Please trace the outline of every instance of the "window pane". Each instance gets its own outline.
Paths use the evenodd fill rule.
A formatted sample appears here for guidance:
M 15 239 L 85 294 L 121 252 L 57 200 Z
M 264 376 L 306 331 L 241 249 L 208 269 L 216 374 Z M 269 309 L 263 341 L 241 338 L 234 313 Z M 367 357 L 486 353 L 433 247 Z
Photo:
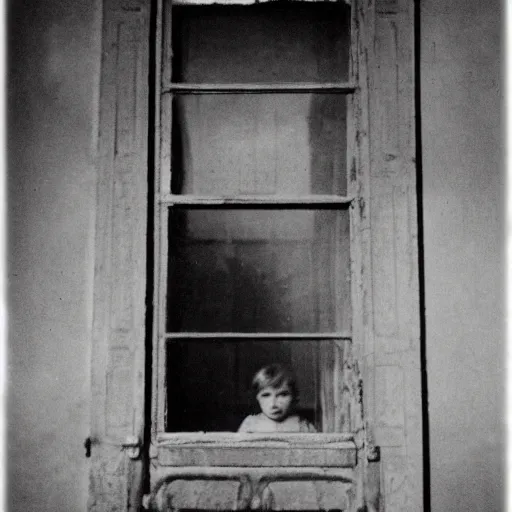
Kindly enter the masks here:
M 346 97 L 338 94 L 266 94 L 248 95 L 228 94 L 224 95 L 179 95 L 174 100 L 172 152 L 172 192 L 176 194 L 227 195 L 285 194 L 290 195 L 323 194 L 346 195 Z
M 173 24 L 172 28 L 174 57 L 173 62 L 173 82 L 237 83 L 248 82 L 331 82 L 348 80 L 349 49 L 350 9 L 344 2 L 311 4 L 294 2 L 282 3 L 273 2 L 259 5 L 245 6 L 175 6 L 172 12 Z
M 352 373 L 351 340 L 306 341 L 302 340 L 239 341 L 217 339 L 196 341 L 169 341 L 167 345 L 167 431 L 237 431 L 245 418 L 252 414 L 259 414 L 261 410 L 251 385 L 254 374 L 267 365 L 279 364 L 294 374 L 297 393 L 297 402 L 293 409 L 298 416 L 311 424 L 319 432 L 353 432 L 353 422 L 358 413 L 352 409 L 358 400 L 357 380 Z
M 294 412 L 315 426 L 315 430 L 322 431 L 322 423 L 326 423 L 324 430 L 334 432 L 321 408 L 334 411 L 334 381 L 329 373 L 330 364 L 326 364 L 326 354 L 334 361 L 332 354 L 336 341 L 237 341 L 209 340 L 205 341 L 170 341 L 167 346 L 168 392 L 168 431 L 237 431 L 245 417 L 251 414 L 257 414 L 261 411 L 251 386 L 254 374 L 264 366 L 277 363 L 291 371 L 295 375 L 298 394 L 298 402 Z M 319 370 L 319 361 L 325 365 L 325 372 Z M 329 391 L 321 390 L 329 387 Z
M 349 215 L 347 210 L 236 210 L 172 209 L 169 218 L 169 255 L 167 329 L 171 332 L 323 332 L 350 329 Z

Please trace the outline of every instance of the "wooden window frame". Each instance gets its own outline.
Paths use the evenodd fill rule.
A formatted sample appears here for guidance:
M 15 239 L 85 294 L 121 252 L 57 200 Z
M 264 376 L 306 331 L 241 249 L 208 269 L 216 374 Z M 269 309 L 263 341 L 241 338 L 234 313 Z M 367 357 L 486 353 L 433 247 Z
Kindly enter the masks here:
M 414 3 L 409 0 L 352 0 L 352 9 L 356 22 L 351 58 L 354 83 L 327 85 L 341 93 L 351 91 L 354 125 L 348 125 L 347 138 L 352 144 L 347 197 L 315 196 L 302 203 L 295 198 L 282 198 L 276 206 L 306 207 L 309 200 L 320 206 L 348 206 L 351 210 L 352 292 L 354 313 L 352 335 L 355 361 L 363 383 L 364 431 L 363 463 L 367 485 L 371 471 L 372 442 L 380 445 L 382 462 L 376 478 L 381 481 L 383 499 L 388 509 L 422 510 L 422 423 L 420 333 L 414 117 Z M 162 9 L 162 0 L 103 0 L 102 82 L 99 101 L 98 186 L 92 358 L 91 461 L 90 510 L 138 510 L 142 501 L 144 476 L 152 456 L 151 434 L 147 427 L 152 415 L 146 384 L 150 343 L 146 321 L 151 297 L 146 297 L 148 204 L 151 200 L 148 188 L 148 139 L 150 116 L 148 84 L 151 62 L 151 41 L 162 41 L 161 24 L 153 28 L 152 8 Z M 166 83 L 172 93 L 191 93 L 197 84 L 174 84 L 156 68 L 156 81 Z M 197 198 L 185 199 L 170 195 L 170 190 L 161 193 L 162 208 L 181 201 L 203 201 Z M 209 198 L 211 208 L 231 206 L 229 199 Z M 159 119 L 160 96 L 155 97 L 157 122 L 168 122 L 169 110 Z M 159 155 L 159 145 L 170 148 L 170 141 L 157 139 L 154 154 Z M 153 61 L 160 62 L 163 45 L 157 44 Z M 245 84 L 230 84 L 241 93 L 247 93 Z M 311 91 L 315 84 L 302 84 Z M 209 93 L 227 92 L 221 88 Z M 163 155 L 162 165 L 170 155 Z M 263 203 L 254 206 L 269 207 Z
M 350 212 L 354 197 L 337 195 L 312 195 L 289 196 L 279 195 L 203 196 L 187 194 L 181 195 L 171 193 L 172 166 L 171 161 L 171 127 L 173 97 L 177 95 L 234 94 L 291 94 L 324 93 L 344 95 L 347 99 L 347 126 L 350 122 L 349 99 L 357 92 L 357 85 L 354 81 L 309 83 L 300 82 L 286 83 L 172 83 L 171 73 L 173 53 L 171 37 L 172 11 L 173 0 L 162 0 L 158 2 L 157 26 L 157 68 L 160 72 L 155 80 L 156 116 L 154 128 L 156 144 L 155 153 L 155 221 L 155 293 L 154 297 L 155 309 L 153 344 L 153 366 L 154 370 L 153 391 L 152 444 L 158 448 L 162 443 L 168 443 L 185 437 L 191 443 L 195 441 L 204 447 L 204 433 L 165 432 L 166 414 L 166 398 L 165 376 L 168 369 L 165 360 L 166 344 L 175 340 L 200 340 L 213 339 L 248 340 L 287 340 L 300 339 L 317 340 L 336 339 L 340 340 L 353 338 L 348 332 L 289 333 L 253 332 L 249 333 L 221 332 L 204 333 L 200 332 L 172 333 L 165 330 L 167 277 L 166 267 L 168 244 L 166 239 L 168 209 L 177 206 L 184 206 L 188 208 L 217 209 L 236 207 L 255 209 L 300 209 L 323 208 L 346 209 Z M 352 160 L 349 143 L 347 145 L 346 165 Z M 322 432 L 314 436 L 315 442 L 322 442 Z M 209 438 L 212 443 L 217 437 L 210 432 Z M 231 438 L 235 443 L 238 437 L 234 432 Z M 219 437 L 221 443 L 226 438 L 224 434 Z M 353 72 L 349 67 L 349 76 Z M 282 434 L 284 440 L 288 435 Z

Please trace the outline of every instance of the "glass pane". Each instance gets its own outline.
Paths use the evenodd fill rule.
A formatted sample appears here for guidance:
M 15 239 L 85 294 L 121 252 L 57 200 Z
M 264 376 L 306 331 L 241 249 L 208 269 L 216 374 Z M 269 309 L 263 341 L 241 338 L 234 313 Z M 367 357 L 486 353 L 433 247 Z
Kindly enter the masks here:
M 173 24 L 172 28 L 174 57 L 173 62 L 173 82 L 235 83 L 250 82 L 323 82 L 346 81 L 348 76 L 350 16 L 350 8 L 344 2 L 324 3 L 271 2 L 265 4 L 246 6 L 174 6 L 172 14 Z
M 296 195 L 319 194 L 346 194 L 346 99 L 344 95 L 328 94 L 267 94 L 247 95 L 230 94 L 226 95 L 193 95 L 177 96 L 174 100 L 172 152 L 172 192 L 176 194 L 221 195 L 239 195 L 276 194 Z
M 285 417 L 279 417 L 277 426 L 271 422 L 249 420 L 253 431 L 279 431 L 295 429 L 323 432 L 349 432 L 353 427 L 353 414 L 357 415 L 357 411 L 350 409 L 358 399 L 357 381 L 351 373 L 351 342 L 347 340 L 306 341 L 302 340 L 242 341 L 216 339 L 196 341 L 169 341 L 167 345 L 167 431 L 237 431 L 249 415 L 262 415 L 264 405 L 260 404 L 255 394 L 264 386 L 279 387 L 292 375 L 294 382 L 291 388 L 294 400 L 287 412 L 292 417 L 284 424 Z M 258 372 L 257 386 L 251 383 Z
M 311 341 L 244 341 L 240 342 L 215 340 L 203 341 L 169 342 L 167 350 L 168 378 L 168 431 L 237 431 L 244 419 L 251 414 L 257 414 L 261 412 L 251 385 L 254 374 L 267 365 L 278 364 L 292 372 L 295 376 L 298 402 L 293 411 L 315 426 L 317 430 L 321 429 L 321 412 L 319 408 L 317 365 L 320 343 Z
M 347 210 L 236 210 L 174 209 L 169 212 L 169 255 L 167 329 L 171 332 L 323 332 L 350 329 L 349 215 Z

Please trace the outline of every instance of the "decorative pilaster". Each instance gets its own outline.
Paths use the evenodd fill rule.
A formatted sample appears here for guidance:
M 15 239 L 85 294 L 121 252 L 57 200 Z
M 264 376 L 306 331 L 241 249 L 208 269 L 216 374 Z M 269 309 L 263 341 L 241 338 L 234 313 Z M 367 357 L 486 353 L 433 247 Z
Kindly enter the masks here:
M 144 436 L 144 385 L 147 197 L 148 90 L 149 3 L 143 0 L 105 0 L 103 12 L 103 37 L 99 127 L 96 250 L 92 360 L 91 465 L 89 510 L 94 511 L 119 511 L 138 510 L 141 489 L 142 465 L 136 444 Z

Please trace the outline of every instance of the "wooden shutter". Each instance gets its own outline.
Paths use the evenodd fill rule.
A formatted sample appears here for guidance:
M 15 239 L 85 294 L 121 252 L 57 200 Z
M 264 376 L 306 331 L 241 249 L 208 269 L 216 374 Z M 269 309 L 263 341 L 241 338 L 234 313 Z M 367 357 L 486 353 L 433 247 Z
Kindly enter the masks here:
M 353 139 L 358 147 L 351 174 L 353 193 L 358 199 L 353 218 L 355 275 L 354 280 L 354 310 L 363 314 L 355 317 L 354 336 L 364 384 L 364 412 L 370 434 L 381 451 L 381 503 L 387 511 L 423 510 L 422 429 L 419 288 L 418 269 L 414 99 L 414 2 L 410 0 L 363 0 L 359 3 L 357 16 L 359 39 L 355 52 L 354 69 L 360 85 L 359 97 L 354 104 L 356 123 Z
M 147 196 L 149 2 L 142 0 L 105 0 L 103 11 L 103 41 L 101 78 L 98 161 L 98 175 L 93 339 L 92 350 L 92 399 L 91 432 L 92 451 L 89 511 L 116 511 L 139 510 L 143 463 L 135 448 L 126 445 L 142 440 L 144 432 L 144 380 L 146 269 Z

